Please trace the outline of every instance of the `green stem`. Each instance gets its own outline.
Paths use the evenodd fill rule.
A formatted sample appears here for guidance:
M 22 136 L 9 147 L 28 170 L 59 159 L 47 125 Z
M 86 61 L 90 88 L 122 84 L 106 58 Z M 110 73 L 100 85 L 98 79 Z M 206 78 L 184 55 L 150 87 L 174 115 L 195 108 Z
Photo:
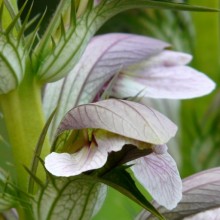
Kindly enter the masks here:
M 34 78 L 30 77 L 30 74 L 25 74 L 29 77 L 25 77 L 21 85 L 15 90 L 7 94 L 0 97 L 0 101 L 2 110 L 4 115 L 4 119 L 6 124 L 12 148 L 14 158 L 15 168 L 17 172 L 17 178 L 18 186 L 27 193 L 28 174 L 25 170 L 23 166 L 30 168 L 31 162 L 33 158 L 34 151 L 41 132 L 44 126 L 45 122 L 43 114 L 41 98 L 41 86 L 37 84 Z M 47 140 L 43 148 L 41 156 L 44 158 L 45 155 L 49 153 L 49 145 Z M 43 169 L 39 169 L 37 174 L 40 179 L 44 180 L 44 173 Z

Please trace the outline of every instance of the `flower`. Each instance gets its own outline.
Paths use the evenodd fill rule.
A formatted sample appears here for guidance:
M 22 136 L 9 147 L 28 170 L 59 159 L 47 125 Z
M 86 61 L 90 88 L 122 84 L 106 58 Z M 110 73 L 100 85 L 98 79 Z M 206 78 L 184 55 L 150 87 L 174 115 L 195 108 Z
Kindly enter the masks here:
M 128 34 L 108 34 L 93 38 L 79 62 L 66 78 L 47 86 L 45 92 L 45 109 L 54 109 L 48 106 L 47 97 L 53 96 L 53 106 L 60 105 L 55 121 L 54 128 L 64 113 L 70 110 L 61 122 L 58 128 L 58 138 L 62 138 L 62 132 L 66 136 L 65 130 L 73 130 L 70 136 L 76 142 L 66 141 L 72 145 L 61 146 L 60 152 L 53 152 L 45 158 L 45 168 L 55 176 L 74 176 L 86 171 L 101 168 L 106 163 L 109 153 L 120 151 L 124 145 L 131 144 L 140 150 L 150 149 L 154 152 L 134 160 L 131 168 L 139 181 L 151 194 L 158 203 L 169 209 L 173 209 L 181 199 L 182 193 L 182 182 L 175 162 L 167 151 L 166 142 L 176 134 L 176 126 L 154 109 L 144 107 L 140 104 L 132 102 L 112 99 L 91 104 L 84 104 L 96 99 L 106 86 L 112 96 L 119 98 L 124 98 L 138 96 L 142 97 L 180 99 L 197 97 L 210 93 L 215 87 L 214 82 L 202 73 L 185 65 L 191 61 L 191 55 L 167 50 L 169 45 L 161 41 L 146 37 Z M 84 135 L 83 141 L 77 142 L 77 137 Z M 77 106 L 71 110 L 70 104 Z M 92 129 L 92 134 L 90 134 L 88 129 Z
M 77 175 L 89 170 L 101 168 L 107 162 L 109 152 L 119 152 L 127 143 L 137 147 L 141 152 L 150 148 L 153 152 L 146 156 L 135 160 L 132 168 L 136 177 L 147 189 L 158 203 L 170 209 L 174 208 L 181 199 L 182 191 L 182 183 L 175 162 L 167 152 L 166 142 L 175 135 L 177 129 L 175 125 L 164 116 L 155 110 L 134 102 L 110 99 L 109 100 L 101 101 L 91 104 L 82 105 L 72 109 L 63 119 L 58 129 L 58 133 L 61 140 L 68 135 L 64 132 L 68 130 L 73 130 L 67 142 L 71 144 L 71 148 L 67 145 L 59 151 L 64 153 L 59 153 L 53 152 L 45 158 L 45 166 L 48 171 L 56 176 L 63 176 L 67 177 Z M 129 156 L 132 160 L 132 155 Z M 88 128 L 93 130 L 86 130 Z

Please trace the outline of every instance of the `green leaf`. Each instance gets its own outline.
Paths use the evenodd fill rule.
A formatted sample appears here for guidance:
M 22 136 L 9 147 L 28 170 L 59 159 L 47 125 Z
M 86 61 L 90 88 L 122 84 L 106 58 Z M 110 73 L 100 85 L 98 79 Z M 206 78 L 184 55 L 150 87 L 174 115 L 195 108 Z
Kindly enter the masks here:
M 31 204 L 32 197 L 19 189 L 16 185 L 17 184 L 13 183 L 9 176 L 5 171 L 0 168 L 0 213 L 8 210 L 12 208 L 22 207 L 27 210 L 28 213 L 32 213 Z
M 2 26 L 4 30 L 6 28 L 12 23 L 10 22 L 12 22 L 18 19 L 16 18 L 17 6 L 17 1 L 15 0 L 3 0 L 5 1 L 1 1 L 2 5 L 6 9 L 2 14 L 3 18 L 4 17 L 3 21 L 0 21 L 4 24 Z M 16 27 L 17 28 L 19 28 L 19 24 L 17 22 Z
M 208 11 L 215 12 L 220 11 L 217 9 L 200 6 L 197 6 L 184 3 L 177 3 L 172 0 L 165 1 L 163 0 L 138 0 L 134 2 L 135 1 L 129 0 L 116 0 L 112 1 L 113 4 L 117 4 L 117 7 L 123 9 L 123 10 L 128 9 L 144 7 L 162 9 L 180 10 L 189 11 Z
M 39 194 L 35 197 L 37 202 L 34 205 L 34 211 L 36 219 L 45 220 L 73 220 L 86 220 L 90 219 L 97 211 L 102 203 L 106 193 L 106 187 L 99 183 L 95 180 L 90 177 L 84 176 L 78 176 L 74 178 L 59 178 L 53 179 L 47 184 L 45 188 L 41 190 Z
M 37 144 L 35 150 L 34 155 L 31 166 L 31 170 L 30 173 L 32 174 L 34 174 L 29 176 L 28 191 L 29 193 L 33 193 L 34 187 L 34 181 L 33 176 L 35 176 L 37 171 L 38 166 L 39 158 L 40 157 L 43 146 L 46 136 L 49 126 L 51 122 L 56 111 L 57 110 L 54 110 L 47 121 L 44 127 L 40 136 Z
M 131 199 L 140 205 L 151 213 L 156 216 L 160 219 L 164 219 L 163 217 L 153 206 L 142 194 L 138 189 L 136 186 L 134 181 L 130 175 L 125 169 L 128 167 L 125 166 L 116 168 L 105 174 L 100 177 L 100 181 L 112 187 L 123 194 Z

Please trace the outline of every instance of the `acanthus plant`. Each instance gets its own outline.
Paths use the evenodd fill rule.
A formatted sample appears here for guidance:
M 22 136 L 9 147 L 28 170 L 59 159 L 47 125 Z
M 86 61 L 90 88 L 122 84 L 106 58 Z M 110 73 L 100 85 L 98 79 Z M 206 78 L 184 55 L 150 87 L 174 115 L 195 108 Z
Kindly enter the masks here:
M 11 181 L 10 173 L 1 172 L 0 187 L 0 211 L 16 208 L 20 219 L 90 219 L 101 207 L 106 194 L 104 183 L 113 187 L 126 195 L 161 219 L 161 215 L 140 192 L 135 185 L 134 181 L 126 169 L 131 168 L 137 178 L 160 204 L 170 209 L 174 208 L 181 199 L 182 184 L 175 162 L 167 151 L 166 143 L 175 135 L 177 128 L 171 121 L 157 111 L 142 104 L 123 99 L 154 97 L 155 98 L 188 98 L 201 96 L 210 93 L 216 86 L 207 76 L 185 65 L 192 59 L 189 55 L 170 51 L 170 45 L 158 40 L 130 34 L 114 34 L 92 37 L 100 26 L 111 17 L 120 12 L 135 7 L 148 7 L 185 10 L 210 10 L 205 8 L 160 1 L 137 0 L 134 5 L 132 0 L 110 1 L 102 1 L 94 7 L 94 1 L 61 1 L 43 35 L 39 37 L 38 30 L 44 19 L 40 19 L 33 32 L 26 36 L 25 31 L 34 22 L 29 20 L 29 12 L 23 22 L 20 21 L 20 16 L 25 6 L 18 12 L 12 1 L 5 0 L 1 5 L 0 16 L 2 22 L 7 17 L 11 22 L 8 26 L 3 22 L 1 26 L 0 77 L 0 101 L 4 122 L 6 126 L 13 154 L 16 177 Z M 43 166 L 39 165 L 40 160 Z

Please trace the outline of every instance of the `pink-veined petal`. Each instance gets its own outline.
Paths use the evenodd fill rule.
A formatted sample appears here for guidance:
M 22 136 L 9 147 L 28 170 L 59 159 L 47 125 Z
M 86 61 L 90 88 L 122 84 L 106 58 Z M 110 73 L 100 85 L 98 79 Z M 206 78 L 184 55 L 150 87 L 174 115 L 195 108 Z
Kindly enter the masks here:
M 129 101 L 113 99 L 109 99 L 93 103 L 79 106 L 69 111 L 63 119 L 58 127 L 57 134 L 59 134 L 66 130 L 89 128 L 100 129 L 108 131 L 125 137 L 152 144 L 157 145 L 166 143 L 176 134 L 177 128 L 171 121 L 161 114 L 153 109 L 137 103 Z
M 49 136 L 54 140 L 55 131 L 64 115 L 73 107 L 82 104 L 93 102 L 97 94 L 102 90 L 104 85 L 117 73 L 122 69 L 134 64 L 148 59 L 153 56 L 162 52 L 170 44 L 155 39 L 143 36 L 128 34 L 115 33 L 113 34 L 107 34 L 94 37 L 90 42 L 79 61 L 66 77 L 58 81 L 46 85 L 44 92 L 43 104 L 46 118 L 50 116 L 57 105 L 58 107 L 56 113 L 49 129 Z
M 176 219 L 193 220 L 217 220 L 218 212 L 220 215 L 220 210 L 215 208 L 220 207 L 220 167 L 216 167 L 211 169 L 200 172 L 188 177 L 185 179 L 183 179 L 183 196 L 176 208 L 170 211 L 154 202 L 154 205 L 166 219 L 172 220 Z M 142 211 L 136 219 L 139 220 L 150 220 L 156 218 L 152 214 L 147 211 Z
M 172 66 L 170 67 L 161 67 L 146 69 L 145 72 L 143 68 L 143 74 L 141 75 L 131 76 L 124 73 L 120 75 L 117 81 L 113 90 L 113 95 L 117 97 L 128 97 L 137 95 L 141 97 L 161 98 L 176 99 L 182 99 L 193 98 L 201 96 L 208 94 L 215 88 L 215 84 L 212 80 L 202 73 L 192 68 L 185 66 Z
M 200 213 L 190 217 L 184 218 L 184 220 L 218 220 L 220 215 L 220 208 L 215 208 L 217 209 L 206 210 L 208 211 L 202 212 Z
M 51 173 L 56 176 L 63 176 L 67 177 L 70 176 L 74 176 L 86 171 L 101 168 L 106 162 L 108 157 L 108 153 L 114 151 L 120 151 L 125 144 L 136 144 L 136 142 L 138 146 L 138 141 L 137 141 L 124 137 L 103 131 L 100 130 L 96 132 L 95 131 L 94 136 L 98 147 L 94 144 L 89 145 L 91 146 L 86 146 L 77 152 L 73 154 L 65 153 L 56 153 L 54 152 L 48 155 L 45 159 L 45 166 L 47 170 Z M 151 145 L 146 143 L 142 143 L 142 148 L 150 148 Z
M 120 151 L 124 145 L 129 144 L 136 146 L 137 148 L 142 150 L 144 149 L 148 149 L 152 148 L 152 145 L 148 143 L 143 142 L 133 139 L 129 138 L 119 135 L 109 132 L 103 130 L 99 130 L 94 133 L 95 139 L 98 145 L 99 146 L 104 147 L 108 152 L 115 151 Z
M 161 67 L 162 67 L 183 66 L 189 63 L 192 59 L 192 55 L 180 52 L 172 51 L 168 50 L 164 50 L 157 54 L 157 55 L 150 57 L 144 61 L 143 60 L 143 65 L 140 65 L 140 63 L 138 63 L 124 69 L 127 75 L 137 75 L 141 77 L 143 74 L 143 72 L 146 72 L 146 69 Z
M 73 154 L 65 153 L 56 153 L 54 152 L 48 155 L 45 159 L 45 166 L 47 170 L 51 173 L 56 176 L 63 176 L 67 177 L 70 176 L 74 176 L 86 171 L 101 168 L 106 162 L 108 157 L 108 153 L 115 151 L 120 151 L 123 147 L 123 146 L 127 144 L 131 144 L 135 146 L 140 149 L 150 149 L 152 145 L 147 143 L 142 142 L 128 138 L 102 130 L 98 130 L 93 133 L 96 145 L 93 143 L 89 146 L 85 146 L 81 149 Z
M 74 176 L 86 171 L 100 168 L 101 167 L 106 163 L 107 159 L 108 153 L 104 147 L 98 147 L 93 144 L 90 147 L 86 146 L 84 147 L 79 151 L 73 154 L 63 153 L 57 153 L 53 152 L 46 157 L 45 160 L 45 166 L 48 171 L 52 174 L 56 176 L 61 176 L 65 177 Z
M 138 159 L 134 161 L 134 165 L 131 168 L 139 182 L 145 187 L 156 201 L 161 205 L 168 209 L 172 209 L 176 207 L 177 203 L 181 200 L 182 196 L 182 182 L 175 162 L 171 156 L 167 153 L 161 154 L 152 153 L 144 157 Z
M 167 153 L 168 148 L 167 145 L 154 145 L 152 148 L 154 152 L 154 153 L 159 154 L 163 154 Z

